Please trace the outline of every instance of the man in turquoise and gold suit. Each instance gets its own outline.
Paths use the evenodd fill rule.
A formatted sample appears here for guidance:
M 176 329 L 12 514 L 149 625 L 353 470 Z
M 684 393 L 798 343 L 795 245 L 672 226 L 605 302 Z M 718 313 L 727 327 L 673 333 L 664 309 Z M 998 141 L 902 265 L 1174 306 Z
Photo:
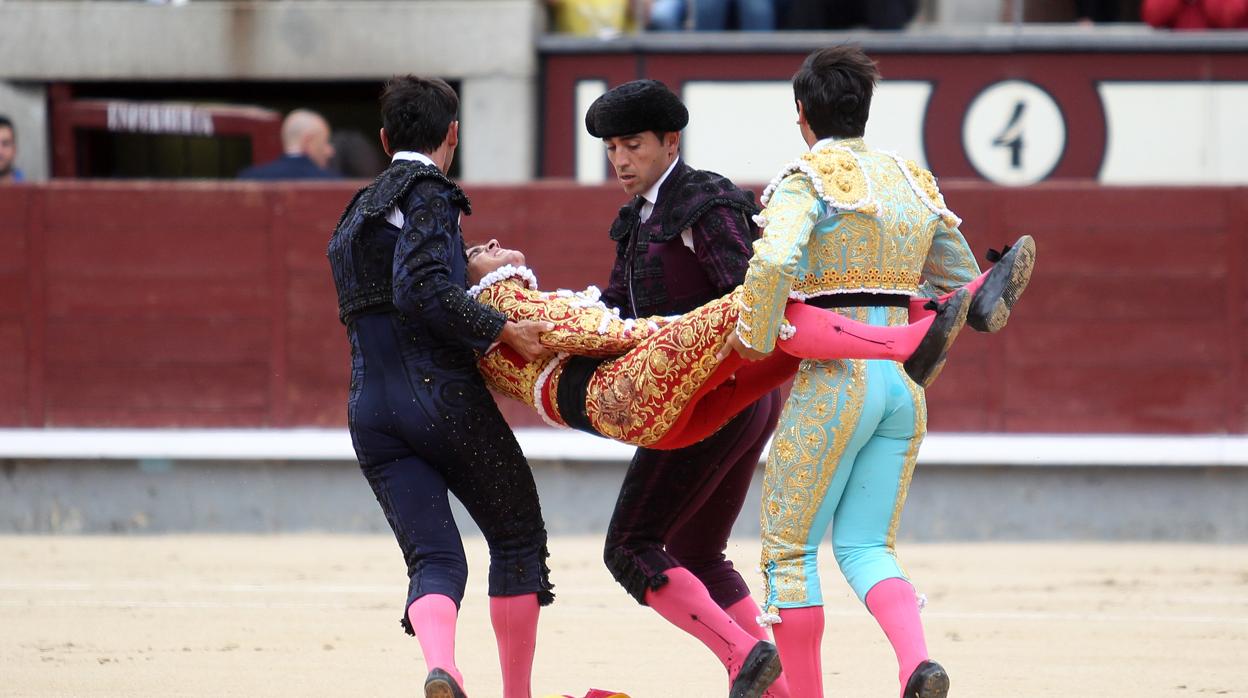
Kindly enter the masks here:
M 900 325 L 933 306 L 929 302 L 965 286 L 973 295 L 967 323 L 982 332 L 999 330 L 1030 277 L 1035 243 L 1026 235 L 1004 253 L 989 255 L 997 264 L 983 276 L 958 227 L 960 220 L 946 207 L 932 175 L 913 162 L 869 148 L 862 140 L 878 70 L 858 47 L 841 46 L 818 50 L 807 58 L 793 80 L 799 128 L 810 149 L 777 176 L 761 197 L 765 208 L 757 222 L 766 230 L 756 244 L 742 292 L 737 334 L 729 343 L 746 358 L 758 358 L 773 351 L 790 299 L 803 300 L 873 325 Z M 948 693 L 949 677 L 927 654 L 916 595 L 895 557 L 894 538 L 927 420 L 924 393 L 895 362 L 876 360 L 803 361 L 779 423 L 767 461 L 762 505 L 763 567 L 767 595 L 760 623 L 771 624 L 793 698 L 822 696 L 820 649 L 823 627 L 822 597 L 815 559 L 819 543 L 831 526 L 834 555 L 849 584 L 881 626 L 897 654 L 902 697 L 941 698 Z

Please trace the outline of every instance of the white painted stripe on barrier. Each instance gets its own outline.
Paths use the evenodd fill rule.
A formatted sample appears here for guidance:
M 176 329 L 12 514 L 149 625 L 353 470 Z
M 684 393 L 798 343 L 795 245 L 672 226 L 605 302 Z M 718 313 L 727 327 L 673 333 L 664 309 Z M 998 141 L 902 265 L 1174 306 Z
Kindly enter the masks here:
M 245 429 L 0 429 L 0 459 L 83 459 L 355 461 L 355 455 L 346 429 L 249 430 Z M 1248 467 L 1248 436 L 1043 435 L 940 433 L 928 435 L 920 451 L 920 463 L 932 465 L 1064 466 L 1072 465 L 1194 467 L 1223 466 Z M 522 428 L 515 433 L 527 457 L 536 461 L 620 462 L 631 459 L 632 447 L 580 432 L 542 428 Z

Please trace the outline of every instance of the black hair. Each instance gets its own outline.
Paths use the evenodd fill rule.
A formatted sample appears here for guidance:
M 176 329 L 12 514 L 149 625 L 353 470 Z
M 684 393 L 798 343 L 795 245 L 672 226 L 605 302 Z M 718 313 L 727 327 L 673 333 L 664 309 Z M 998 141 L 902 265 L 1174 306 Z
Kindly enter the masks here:
M 445 82 L 436 78 L 425 78 L 407 75 L 394 77 L 386 83 L 380 99 L 383 126 L 391 149 L 395 151 L 407 150 L 426 153 L 436 150 L 445 139 L 451 123 L 456 120 L 459 102 L 455 91 Z
M 857 45 L 842 45 L 816 50 L 807 57 L 793 78 L 794 98 L 803 105 L 806 119 L 817 138 L 837 137 L 842 138 L 861 137 L 865 131 L 874 87 L 880 76 L 877 66 Z

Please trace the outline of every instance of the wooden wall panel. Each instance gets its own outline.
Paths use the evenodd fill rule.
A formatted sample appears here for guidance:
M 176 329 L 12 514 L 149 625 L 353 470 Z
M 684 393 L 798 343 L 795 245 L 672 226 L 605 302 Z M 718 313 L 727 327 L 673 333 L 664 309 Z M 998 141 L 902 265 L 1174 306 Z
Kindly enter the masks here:
M 27 375 L 26 346 L 26 331 L 20 319 L 0 319 L 0 426 L 24 424 L 26 420 L 26 379 Z
M 268 371 L 260 356 L 255 363 L 219 365 L 155 365 L 146 363 L 133 365 L 49 365 L 47 418 L 49 426 L 159 426 L 161 421 L 170 426 L 196 426 L 205 418 L 213 426 L 277 426 L 266 416 Z
M 30 264 L 27 240 L 29 228 L 30 187 L 23 186 L 0 189 L 7 195 L 0 195 L 0 425 L 25 423 L 28 398 L 27 384 L 28 372 L 28 327 L 30 312 L 28 289 L 30 281 L 27 271 Z
M 120 321 L 90 318 L 60 319 L 49 324 L 47 357 L 50 363 L 71 366 L 84 364 L 223 365 L 254 362 L 256 357 L 263 355 L 268 345 L 268 324 L 260 319 L 198 319 L 182 318 L 158 320 L 141 319 Z
M 260 278 L 246 277 L 235 278 L 204 276 L 131 278 L 114 276 L 70 277 L 61 274 L 51 282 L 47 292 L 48 311 L 51 316 L 65 319 L 110 317 L 121 319 L 147 318 L 156 319 L 171 317 L 192 316 L 204 319 L 219 318 L 266 317 L 267 289 Z
M 344 328 L 337 321 L 334 289 L 324 254 L 330 231 L 359 183 L 293 185 L 60 182 L 0 189 L 0 420 L 0 426 L 341 426 L 350 371 Z M 1004 189 L 966 181 L 943 185 L 947 203 L 965 219 L 962 230 L 984 266 L 984 253 L 1029 232 L 1038 240 L 1038 269 L 1032 285 L 1003 334 L 963 334 L 940 380 L 928 391 L 930 430 L 1081 433 L 1248 433 L 1248 260 L 1248 190 L 1240 188 L 1108 189 L 1084 183 Z M 546 182 L 517 187 L 468 187 L 476 213 L 464 219 L 466 237 L 521 248 L 546 288 L 605 285 L 615 247 L 606 233 L 623 197 L 615 186 L 581 188 L 568 183 Z M 541 424 L 525 407 L 507 404 L 503 412 L 518 427 Z

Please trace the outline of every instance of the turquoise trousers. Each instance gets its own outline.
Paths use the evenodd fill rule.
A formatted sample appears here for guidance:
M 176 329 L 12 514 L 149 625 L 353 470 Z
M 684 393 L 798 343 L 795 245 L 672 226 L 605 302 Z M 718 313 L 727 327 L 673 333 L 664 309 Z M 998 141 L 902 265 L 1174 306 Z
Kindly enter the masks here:
M 926 408 L 923 390 L 909 379 L 900 364 L 888 360 L 803 361 L 777 428 L 765 470 L 761 522 L 767 610 L 823 605 L 817 562 L 818 546 L 831 527 L 833 552 L 845 578 L 861 601 L 875 584 L 887 578 L 905 577 L 894 552 L 895 536 L 922 438 L 926 432 Z M 904 308 L 857 308 L 844 311 L 848 316 L 877 325 L 905 323 Z

